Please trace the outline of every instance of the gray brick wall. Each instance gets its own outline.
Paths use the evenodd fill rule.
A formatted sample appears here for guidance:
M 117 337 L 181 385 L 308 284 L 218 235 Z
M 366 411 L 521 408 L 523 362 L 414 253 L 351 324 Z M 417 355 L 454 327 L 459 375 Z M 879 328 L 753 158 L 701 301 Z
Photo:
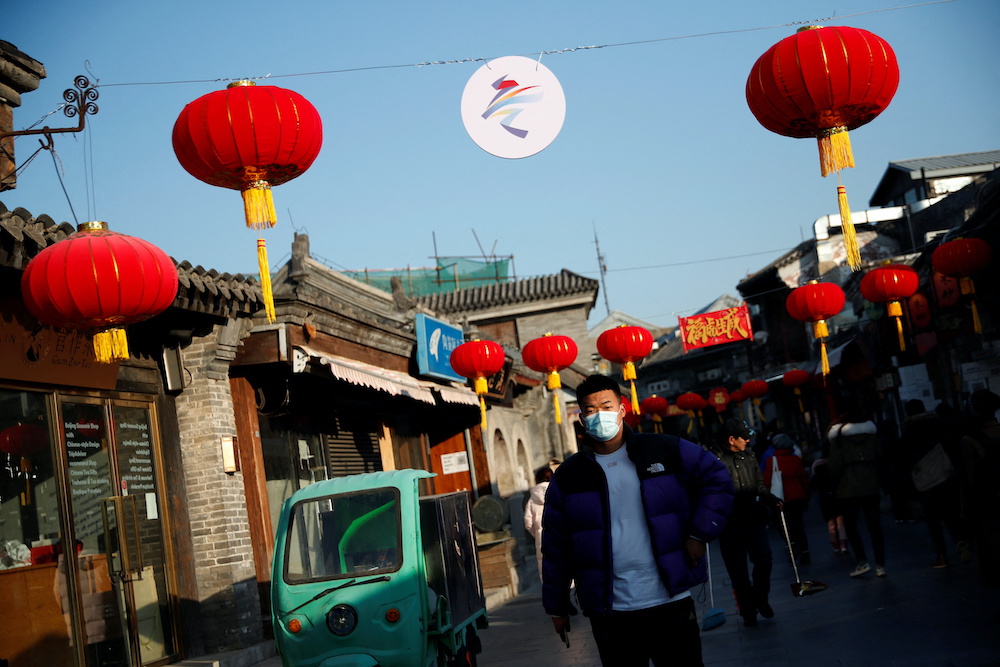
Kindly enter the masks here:
M 205 650 L 209 653 L 239 649 L 262 641 L 259 600 L 242 474 L 228 474 L 223 471 L 221 438 L 236 435 L 232 398 L 226 369 L 236 344 L 231 326 L 216 328 L 210 336 L 194 340 L 184 351 L 184 365 L 191 375 L 190 384 L 178 396 L 176 401 L 182 456 L 188 499 L 190 523 Z

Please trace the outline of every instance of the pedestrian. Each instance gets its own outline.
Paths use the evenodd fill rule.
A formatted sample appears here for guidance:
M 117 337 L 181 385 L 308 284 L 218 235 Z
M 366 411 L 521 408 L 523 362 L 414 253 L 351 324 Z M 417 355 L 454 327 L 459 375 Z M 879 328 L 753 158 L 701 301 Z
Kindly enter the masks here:
M 856 561 L 856 565 L 849 575 L 853 577 L 864 575 L 872 570 L 860 532 L 860 519 L 863 515 L 870 538 L 875 562 L 875 574 L 879 577 L 886 577 L 885 560 L 885 545 L 880 518 L 880 491 L 879 468 L 881 455 L 875 424 L 858 408 L 849 411 L 842 421 L 831 426 L 827 434 L 830 447 L 829 467 L 836 484 L 838 502 L 844 518 L 845 530 Z
M 902 440 L 906 448 L 908 470 L 917 472 L 913 479 L 930 535 L 935 558 L 930 566 L 938 570 L 950 566 L 944 532 L 946 527 L 964 562 L 971 560 L 971 551 L 966 541 L 961 519 L 961 479 L 954 464 L 962 458 L 959 443 L 961 434 L 936 412 L 928 412 L 920 399 L 906 401 L 904 408 L 907 415 L 902 424 Z M 933 460 L 939 463 L 931 477 L 921 477 L 919 470 L 928 468 L 926 463 Z
M 1000 487 L 997 483 L 996 474 L 1000 467 L 1000 424 L 997 419 L 997 412 L 1000 408 L 1000 396 L 990 390 L 982 389 L 972 393 L 969 400 L 969 419 L 967 435 L 962 440 L 965 472 L 969 495 L 968 505 L 975 532 L 976 550 L 982 585 L 995 588 L 1000 587 L 1000 517 L 996 509 L 1000 504 Z
M 801 566 L 810 564 L 809 548 L 804 519 L 809 500 L 809 480 L 801 457 L 794 452 L 795 443 L 791 437 L 783 433 L 778 433 L 772 439 L 774 455 L 768 458 L 764 466 L 765 486 L 771 490 L 776 466 L 782 480 L 784 512 L 786 518 L 793 554 Z
M 824 442 L 821 446 L 820 458 L 815 459 L 811 467 L 811 490 L 817 497 L 821 514 L 827 526 L 830 545 L 834 553 L 843 554 L 849 553 L 849 547 L 842 514 L 837 503 L 836 485 L 829 470 L 828 458 L 829 454 L 829 442 Z
M 889 496 L 892 515 L 896 524 L 907 524 L 914 523 L 913 502 L 916 498 L 909 462 L 910 455 L 905 444 L 901 438 L 895 421 L 888 419 L 878 426 L 878 435 L 883 456 L 886 491 Z
M 773 563 L 767 532 L 769 508 L 781 509 L 783 503 L 769 492 L 754 452 L 750 445 L 755 432 L 741 419 L 727 419 L 721 432 L 724 442 L 720 459 L 728 471 L 734 488 L 733 509 L 719 539 L 720 551 L 732 584 L 740 614 L 746 627 L 756 627 L 758 612 L 763 618 L 772 619 L 775 613 L 769 604 L 770 579 Z M 748 558 L 753 565 L 752 573 L 748 567 Z
M 699 627 L 690 588 L 707 580 L 705 545 L 720 533 L 732 504 L 732 485 L 721 462 L 698 446 L 670 434 L 636 433 L 623 422 L 625 413 L 617 381 L 602 375 L 590 375 L 577 388 L 577 398 L 585 428 L 585 447 L 558 467 L 548 489 L 543 517 L 543 604 L 558 634 L 565 637 L 576 609 L 570 599 L 570 582 L 575 580 L 577 601 L 590 621 L 602 664 L 616 667 L 682 665 L 703 665 Z
M 544 465 L 535 472 L 535 485 L 529 489 L 529 499 L 525 507 L 524 520 L 525 529 L 534 539 L 539 578 L 542 574 L 542 519 L 546 492 L 553 474 L 552 468 Z

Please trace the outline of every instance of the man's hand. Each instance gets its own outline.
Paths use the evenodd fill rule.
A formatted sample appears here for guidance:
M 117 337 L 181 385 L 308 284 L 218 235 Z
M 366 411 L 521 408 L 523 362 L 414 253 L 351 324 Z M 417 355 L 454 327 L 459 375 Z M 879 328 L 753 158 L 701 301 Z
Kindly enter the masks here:
M 689 537 L 686 542 L 685 546 L 686 556 L 689 567 L 694 567 L 705 555 L 706 551 L 706 547 L 705 543 L 695 538 Z
M 569 646 L 568 634 L 570 631 L 570 618 L 567 616 L 553 616 L 552 619 L 556 632 L 565 643 Z

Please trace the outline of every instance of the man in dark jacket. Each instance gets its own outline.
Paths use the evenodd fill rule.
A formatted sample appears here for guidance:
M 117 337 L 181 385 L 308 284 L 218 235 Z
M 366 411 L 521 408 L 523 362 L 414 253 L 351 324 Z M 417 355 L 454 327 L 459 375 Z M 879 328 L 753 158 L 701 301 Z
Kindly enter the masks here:
M 731 476 L 734 492 L 733 510 L 719 540 L 720 550 L 732 583 L 740 613 L 746 627 L 756 627 L 758 611 L 763 618 L 772 618 L 774 613 L 769 604 L 770 578 L 772 567 L 772 555 L 767 533 L 768 507 L 782 508 L 781 501 L 772 495 L 766 487 L 759 463 L 749 445 L 754 433 L 743 420 L 730 419 L 725 422 L 722 435 L 725 440 L 720 458 Z M 753 564 L 752 577 L 747 564 L 748 559 Z
M 585 427 L 584 449 L 558 467 L 547 491 L 543 521 L 543 604 L 560 636 L 569 631 L 569 616 L 577 612 L 570 600 L 570 583 L 575 581 L 579 605 L 590 620 L 603 665 L 621 667 L 657 665 L 702 666 L 699 628 L 689 588 L 706 580 L 705 545 L 720 533 L 732 503 L 732 487 L 725 469 L 714 456 L 693 443 L 665 434 L 636 434 L 624 424 L 624 409 L 617 381 L 594 374 L 577 387 L 577 397 Z

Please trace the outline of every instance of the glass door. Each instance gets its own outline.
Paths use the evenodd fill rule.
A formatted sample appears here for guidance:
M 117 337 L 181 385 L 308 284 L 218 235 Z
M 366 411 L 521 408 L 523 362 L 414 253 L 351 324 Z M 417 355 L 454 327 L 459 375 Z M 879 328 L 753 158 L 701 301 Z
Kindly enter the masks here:
M 60 407 L 68 470 L 70 514 L 73 529 L 81 622 L 80 631 L 86 667 L 135 667 L 160 660 L 172 652 L 173 640 L 168 607 L 165 548 L 157 477 L 153 419 L 147 403 L 63 398 Z

